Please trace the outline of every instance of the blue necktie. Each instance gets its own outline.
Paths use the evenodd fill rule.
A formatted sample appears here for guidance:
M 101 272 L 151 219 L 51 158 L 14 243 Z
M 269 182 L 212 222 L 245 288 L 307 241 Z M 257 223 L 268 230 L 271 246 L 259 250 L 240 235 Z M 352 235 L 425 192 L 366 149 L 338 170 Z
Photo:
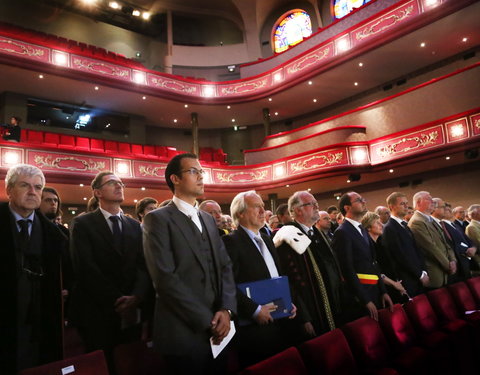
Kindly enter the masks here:
M 114 245 L 116 249 L 120 252 L 123 252 L 122 245 L 122 232 L 120 228 L 119 222 L 120 218 L 117 216 L 110 216 L 109 218 L 112 223 L 113 231 L 112 229 L 113 235 Z

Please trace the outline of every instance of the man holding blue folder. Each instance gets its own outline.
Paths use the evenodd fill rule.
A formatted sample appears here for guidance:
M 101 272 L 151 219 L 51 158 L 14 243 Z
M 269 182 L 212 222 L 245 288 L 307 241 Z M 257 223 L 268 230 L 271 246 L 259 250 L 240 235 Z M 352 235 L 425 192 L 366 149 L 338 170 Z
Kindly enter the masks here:
M 265 213 L 264 204 L 260 196 L 253 191 L 238 193 L 231 203 L 231 214 L 238 229 L 229 235 L 222 237 L 233 264 L 234 277 L 237 285 L 245 283 L 254 282 L 276 278 L 281 275 L 280 265 L 275 248 L 269 237 L 261 234 L 260 230 L 265 222 Z M 239 352 L 240 362 L 243 367 L 261 360 L 276 353 L 293 344 L 292 335 L 293 326 L 288 319 L 282 319 L 276 320 L 272 317 L 279 307 L 281 300 L 276 305 L 272 302 L 260 305 L 250 298 L 237 288 L 238 317 L 241 322 L 237 332 L 237 344 Z M 296 307 L 292 304 L 288 307 L 290 320 L 296 316 Z M 277 292 L 272 290 L 272 296 Z

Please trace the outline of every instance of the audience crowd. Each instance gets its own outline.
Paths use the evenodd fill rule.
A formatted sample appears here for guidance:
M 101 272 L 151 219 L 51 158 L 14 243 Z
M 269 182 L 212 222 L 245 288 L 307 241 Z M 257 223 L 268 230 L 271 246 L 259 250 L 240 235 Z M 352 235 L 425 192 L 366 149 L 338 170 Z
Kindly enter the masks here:
M 86 211 L 74 218 L 67 229 L 61 222 L 61 200 L 57 190 L 47 186 L 42 170 L 30 165 L 16 165 L 8 171 L 5 181 L 8 203 L 0 204 L 2 251 L 0 255 L 0 289 L 4 300 L 0 308 L 0 374 L 10 374 L 62 358 L 62 326 L 64 322 L 78 331 L 86 351 L 104 350 L 111 375 L 116 374 L 112 351 L 117 345 L 141 340 L 152 343 L 173 374 L 225 374 L 229 352 L 235 352 L 242 369 L 286 348 L 327 332 L 365 315 L 378 320 L 378 310 L 405 302 L 418 295 L 480 274 L 480 204 L 472 204 L 467 208 L 450 204 L 426 191 L 418 191 L 410 198 L 397 191 L 385 198 L 385 205 L 368 212 L 366 199 L 353 190 L 340 197 L 337 206 L 321 207 L 309 191 L 298 191 L 273 211 L 267 210 L 261 197 L 254 191 L 242 191 L 232 199 L 229 215 L 224 214 L 218 201 L 199 199 L 204 196 L 203 171 L 195 154 L 182 154 L 174 157 L 165 169 L 165 178 L 174 198 L 160 203 L 155 198 L 145 197 L 135 205 L 135 219 L 123 213 L 124 185 L 120 177 L 111 172 L 101 172 L 91 181 L 92 195 Z M 280 307 L 278 301 L 259 304 L 238 288 L 240 284 L 271 279 L 288 275 L 292 305 Z M 232 342 L 213 360 L 210 345 L 219 345 L 233 330 L 237 329 Z M 288 318 L 275 319 L 273 314 L 282 308 Z

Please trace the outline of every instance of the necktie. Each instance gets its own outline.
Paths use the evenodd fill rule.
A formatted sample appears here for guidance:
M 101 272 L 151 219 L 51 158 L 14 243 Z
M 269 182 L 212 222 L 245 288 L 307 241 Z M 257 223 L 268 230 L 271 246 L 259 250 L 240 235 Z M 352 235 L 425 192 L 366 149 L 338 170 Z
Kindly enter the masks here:
M 401 224 L 410 236 L 413 237 L 413 235 L 409 227 L 408 228 L 408 223 L 406 221 L 402 221 Z
M 188 216 L 193 222 L 196 226 L 200 232 L 201 233 L 203 233 L 203 229 L 202 224 L 200 220 L 200 212 L 196 212 L 198 213 L 195 215 L 190 215 Z
M 314 233 L 313 229 L 309 229 L 307 233 L 308 237 L 311 239 L 313 239 Z
M 368 244 L 370 244 L 369 236 L 368 233 L 365 228 L 361 225 L 358 226 L 358 227 L 361 231 L 362 235 L 364 239 L 367 243 Z
M 266 246 L 263 240 L 260 236 L 254 236 L 254 238 L 260 250 L 260 252 L 264 260 L 269 271 L 271 277 L 278 277 L 279 275 L 272 256 Z
M 108 218 L 112 222 L 113 242 L 116 249 L 121 252 L 123 251 L 122 246 L 122 232 L 120 228 L 119 222 L 120 218 L 117 216 L 113 216 L 113 215 Z
M 452 238 L 446 227 L 446 225 L 444 221 L 441 221 L 441 226 L 443 230 L 446 237 L 451 241 L 452 241 Z
M 29 220 L 27 219 L 21 219 L 23 220 L 18 220 L 17 222 L 20 227 L 19 246 L 23 253 L 24 252 L 28 249 L 28 247 L 30 236 L 28 230 Z

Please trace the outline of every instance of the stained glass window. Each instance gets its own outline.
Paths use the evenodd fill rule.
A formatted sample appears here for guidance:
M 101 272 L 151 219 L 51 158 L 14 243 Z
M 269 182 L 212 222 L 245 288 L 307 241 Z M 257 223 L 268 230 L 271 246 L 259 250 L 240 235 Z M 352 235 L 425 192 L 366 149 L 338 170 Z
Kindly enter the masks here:
M 301 42 L 304 38 L 309 37 L 312 33 L 312 29 L 310 17 L 304 10 L 296 9 L 286 13 L 281 17 L 279 19 L 273 29 L 273 40 L 275 53 L 280 53 Z
M 355 9 L 360 7 L 365 4 L 369 2 L 371 0 L 334 0 L 334 17 L 337 19 L 341 18 L 345 16 Z

